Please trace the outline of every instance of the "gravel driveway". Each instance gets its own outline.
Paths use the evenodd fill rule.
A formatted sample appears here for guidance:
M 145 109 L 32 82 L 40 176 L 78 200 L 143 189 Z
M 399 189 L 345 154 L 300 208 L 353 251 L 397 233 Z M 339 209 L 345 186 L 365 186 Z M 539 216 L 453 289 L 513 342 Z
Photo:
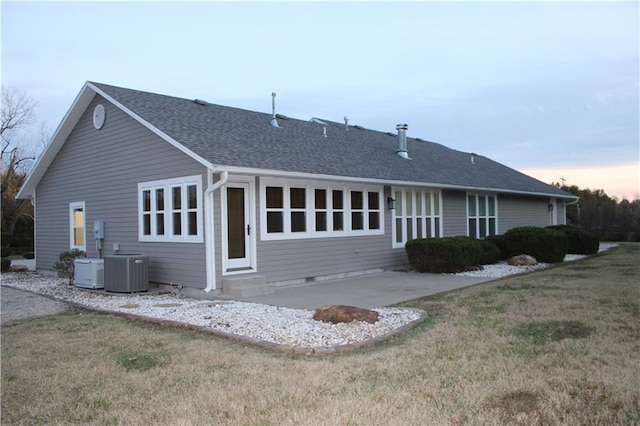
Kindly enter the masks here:
M 23 319 L 57 314 L 65 312 L 70 308 L 68 304 L 50 299 L 46 297 L 29 292 L 3 286 L 0 289 L 0 323 L 5 324 L 8 322 Z

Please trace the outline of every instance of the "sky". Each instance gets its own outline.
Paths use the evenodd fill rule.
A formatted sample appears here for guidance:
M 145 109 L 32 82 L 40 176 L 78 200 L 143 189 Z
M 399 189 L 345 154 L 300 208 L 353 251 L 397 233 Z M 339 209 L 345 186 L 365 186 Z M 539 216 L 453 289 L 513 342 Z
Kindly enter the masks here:
M 640 199 L 639 3 L 633 2 L 178 2 L 1 2 L 1 81 L 4 87 L 23 91 L 39 103 L 35 114 L 54 132 L 86 80 L 270 113 L 272 92 L 277 92 L 277 112 L 304 120 L 314 117 L 340 122 L 348 115 L 349 123 L 387 132 L 400 123 L 408 124 L 407 135 L 437 142 L 454 149 L 483 155 L 548 183 L 560 181 L 583 188 L 603 189 L 610 197 Z

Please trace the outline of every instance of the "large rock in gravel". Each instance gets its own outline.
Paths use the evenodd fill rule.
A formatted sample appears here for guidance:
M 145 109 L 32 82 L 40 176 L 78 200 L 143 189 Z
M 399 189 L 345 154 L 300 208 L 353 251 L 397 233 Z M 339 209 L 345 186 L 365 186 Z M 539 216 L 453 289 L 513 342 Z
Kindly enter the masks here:
M 530 266 L 538 264 L 538 261 L 533 257 L 529 255 L 523 254 L 520 255 L 511 257 L 507 261 L 508 264 L 514 266 Z
M 314 320 L 333 323 L 346 323 L 354 321 L 363 321 L 369 323 L 373 323 L 377 321 L 379 316 L 378 312 L 371 310 L 352 306 L 340 305 L 327 305 L 315 309 L 313 315 Z

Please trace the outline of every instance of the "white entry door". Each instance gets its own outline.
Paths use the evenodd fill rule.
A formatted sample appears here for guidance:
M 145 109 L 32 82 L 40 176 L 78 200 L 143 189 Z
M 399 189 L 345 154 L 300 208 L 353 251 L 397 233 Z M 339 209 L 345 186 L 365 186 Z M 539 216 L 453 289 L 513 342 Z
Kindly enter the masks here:
M 252 249 L 251 245 L 253 240 L 250 216 L 251 212 L 250 183 L 230 182 L 224 186 L 226 205 L 226 253 L 225 266 L 226 272 L 240 271 L 250 269 L 252 265 L 252 261 L 251 257 Z

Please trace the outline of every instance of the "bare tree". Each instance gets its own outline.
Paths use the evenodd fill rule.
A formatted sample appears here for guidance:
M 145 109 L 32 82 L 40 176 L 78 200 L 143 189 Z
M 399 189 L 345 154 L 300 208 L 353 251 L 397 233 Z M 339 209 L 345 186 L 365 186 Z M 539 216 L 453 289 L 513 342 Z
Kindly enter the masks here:
M 0 120 L 0 130 L 1 150 L 0 154 L 1 166 L 0 173 L 1 179 L 2 221 L 2 232 L 12 235 L 20 218 L 33 218 L 33 206 L 26 200 L 17 200 L 16 196 L 26 177 L 30 165 L 36 156 L 28 153 L 29 140 L 23 133 L 33 122 L 36 102 L 25 94 L 21 92 L 3 88 L 1 97 Z M 8 241 L 3 241 L 2 245 L 7 245 Z

